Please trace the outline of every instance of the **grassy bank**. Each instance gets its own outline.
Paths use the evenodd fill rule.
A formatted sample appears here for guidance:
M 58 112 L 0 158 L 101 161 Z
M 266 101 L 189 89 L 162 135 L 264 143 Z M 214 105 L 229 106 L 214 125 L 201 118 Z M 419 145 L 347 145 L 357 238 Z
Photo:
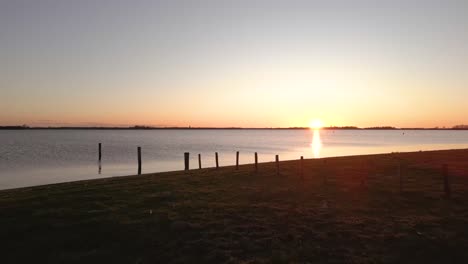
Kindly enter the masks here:
M 305 160 L 304 178 L 300 178 L 299 161 L 280 162 L 280 176 L 276 176 L 276 166 L 272 163 L 259 164 L 259 172 L 255 174 L 253 165 L 244 165 L 237 171 L 232 167 L 175 172 L 92 180 L 0 191 L 0 262 L 5 263 L 186 263 L 209 262 L 256 263 L 375 262 L 382 263 L 399 262 L 460 263 L 468 261 L 468 149 Z M 441 164 L 448 164 L 452 191 L 451 199 L 444 197 Z M 402 194 L 398 174 L 398 164 L 402 164 Z

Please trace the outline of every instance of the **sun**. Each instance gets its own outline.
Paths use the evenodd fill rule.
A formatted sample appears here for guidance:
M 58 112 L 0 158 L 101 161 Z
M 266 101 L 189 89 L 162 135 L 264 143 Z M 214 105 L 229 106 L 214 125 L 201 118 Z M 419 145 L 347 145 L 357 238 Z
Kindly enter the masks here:
M 311 121 L 309 126 L 310 126 L 311 129 L 321 129 L 323 126 L 323 122 L 319 119 L 315 119 Z

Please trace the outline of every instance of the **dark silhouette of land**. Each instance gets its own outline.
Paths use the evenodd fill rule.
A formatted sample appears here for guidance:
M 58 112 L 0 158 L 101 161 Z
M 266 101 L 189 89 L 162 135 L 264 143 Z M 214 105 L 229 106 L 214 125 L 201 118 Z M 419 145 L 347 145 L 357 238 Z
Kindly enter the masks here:
M 227 167 L 153 174 L 82 181 L 0 191 L 0 246 L 2 263 L 428 263 L 468 263 L 468 150 L 460 150 L 402 153 L 304 160 L 304 174 L 302 180 L 299 160 L 281 162 L 279 176 L 274 163 L 260 163 L 256 174 L 254 164 Z M 447 164 L 451 193 L 451 199 L 444 195 L 443 164 Z
M 85 126 L 45 127 L 31 127 L 26 125 L 16 126 L 0 126 L 0 130 L 22 130 L 29 129 L 33 130 L 44 129 L 67 130 L 130 130 L 165 130 L 163 129 L 175 130 L 179 129 L 184 130 L 190 129 L 195 130 L 214 130 L 218 129 L 223 130 L 229 129 L 234 130 L 248 129 L 265 130 L 307 130 L 311 127 L 194 127 L 190 126 L 186 127 L 160 127 L 141 125 L 126 127 L 118 127 L 96 126 L 88 127 L 90 126 Z M 379 126 L 362 128 L 355 126 L 332 126 L 320 128 L 326 130 L 468 130 L 468 125 L 458 125 L 450 128 L 441 128 L 437 127 L 431 128 L 420 128 L 416 127 L 406 128 L 399 128 L 391 126 Z

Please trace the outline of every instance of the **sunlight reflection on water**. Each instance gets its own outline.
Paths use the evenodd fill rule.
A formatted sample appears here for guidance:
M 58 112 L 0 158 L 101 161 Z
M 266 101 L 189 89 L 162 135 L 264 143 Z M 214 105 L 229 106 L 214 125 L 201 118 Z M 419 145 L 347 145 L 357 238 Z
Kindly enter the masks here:
M 322 142 L 320 136 L 320 131 L 319 129 L 315 129 L 313 132 L 313 134 L 311 146 L 314 158 L 320 158 L 320 152 L 322 148 Z

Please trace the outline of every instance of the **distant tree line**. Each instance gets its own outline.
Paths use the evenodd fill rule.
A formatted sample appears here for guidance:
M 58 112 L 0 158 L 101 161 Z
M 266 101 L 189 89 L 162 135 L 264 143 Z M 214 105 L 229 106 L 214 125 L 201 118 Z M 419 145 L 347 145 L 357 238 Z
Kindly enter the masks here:
M 129 128 L 134 129 L 154 129 L 154 127 L 141 125 L 136 125 L 132 127 Z
M 459 130 L 468 130 L 468 125 L 457 125 L 452 128 L 452 129 Z
M 377 126 L 373 127 L 368 127 L 364 129 L 375 130 L 384 130 L 397 129 L 396 127 L 388 126 Z
M 310 129 L 309 127 L 305 127 L 271 128 L 253 128 L 231 127 L 164 127 L 156 127 L 144 125 L 138 125 L 127 127 L 31 127 L 27 125 L 17 125 L 15 126 L 0 126 L 0 130 L 10 130 L 33 129 L 62 129 L 66 130 L 77 129 L 93 130 L 91 129 L 110 130 L 114 129 L 119 130 L 132 129 L 147 130 L 182 129 L 208 129 L 212 130 L 221 129 L 229 129 L 233 130 L 242 129 L 274 130 L 297 130 Z M 391 126 L 376 126 L 372 127 L 360 128 L 356 126 L 333 126 L 325 127 L 322 129 L 329 130 L 362 130 L 360 129 L 369 130 L 394 130 L 398 129 L 409 130 L 468 130 L 468 125 L 457 125 L 450 128 L 443 127 L 441 128 L 437 127 L 433 128 L 398 128 Z
M 4 129 L 6 130 L 10 129 L 12 130 L 25 129 L 29 129 L 30 127 L 26 125 L 22 125 L 20 126 L 0 126 L 0 129 Z

